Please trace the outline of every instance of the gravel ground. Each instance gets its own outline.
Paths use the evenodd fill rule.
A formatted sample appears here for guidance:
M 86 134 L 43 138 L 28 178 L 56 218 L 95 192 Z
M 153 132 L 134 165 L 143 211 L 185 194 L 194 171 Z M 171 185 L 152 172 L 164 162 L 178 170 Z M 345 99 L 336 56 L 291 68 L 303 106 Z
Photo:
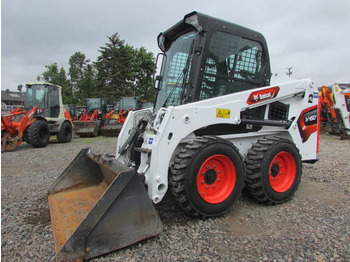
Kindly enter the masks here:
M 189 218 L 178 209 L 171 196 L 167 195 L 161 203 L 156 207 L 163 222 L 165 230 L 158 236 L 143 241 L 134 245 L 92 260 L 91 261 L 297 261 L 350 261 L 350 140 L 341 141 L 338 137 L 322 134 L 320 142 L 320 161 L 313 165 L 303 164 L 303 176 L 299 189 L 292 200 L 281 205 L 267 206 L 256 203 L 243 195 L 231 211 L 224 216 L 202 220 Z M 2 261 L 55 261 L 55 255 L 47 199 L 47 190 L 81 149 L 90 146 L 95 152 L 114 154 L 116 143 L 116 138 L 97 137 L 99 138 L 78 138 L 67 144 L 60 144 L 54 141 L 45 148 L 35 149 L 24 143 L 15 151 L 1 154 L 1 255 Z

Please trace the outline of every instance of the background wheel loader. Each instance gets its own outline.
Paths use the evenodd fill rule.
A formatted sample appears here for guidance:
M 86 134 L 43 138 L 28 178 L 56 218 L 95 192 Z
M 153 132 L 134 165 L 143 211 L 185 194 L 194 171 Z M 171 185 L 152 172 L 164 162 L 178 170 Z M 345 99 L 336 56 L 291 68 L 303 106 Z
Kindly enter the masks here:
M 129 112 L 133 110 L 139 110 L 141 107 L 141 102 L 139 98 L 137 97 L 122 97 L 119 101 L 114 104 L 114 109 L 113 111 L 109 113 L 108 117 L 105 119 L 103 127 L 101 129 L 101 134 L 104 136 L 118 136 L 126 119 Z
M 253 199 L 266 204 L 282 203 L 291 199 L 298 188 L 302 173 L 302 162 L 317 162 L 319 128 L 318 91 L 308 79 L 270 86 L 270 66 L 267 45 L 263 35 L 255 31 L 193 11 L 172 27 L 158 36 L 158 44 L 163 53 L 157 57 L 163 58 L 160 75 L 156 77 L 157 100 L 154 108 L 130 111 L 118 138 L 115 158 L 98 155 L 88 148 L 81 151 L 50 189 L 48 195 L 57 261 L 72 261 L 76 259 L 88 259 L 126 246 L 162 232 L 162 224 L 152 203 L 159 203 L 169 189 L 178 203 L 189 216 L 218 216 L 228 211 L 240 196 L 244 185 Z
M 320 103 L 321 119 L 323 122 L 323 128 L 327 130 L 327 125 L 328 123 L 330 128 L 329 133 L 333 134 L 340 135 L 342 140 L 343 139 L 350 136 L 350 85 L 342 84 L 335 84 L 328 86 L 322 86 L 320 90 Z
M 62 97 L 62 87 L 48 83 L 34 83 L 32 84 L 26 84 L 26 98 L 24 104 L 24 110 L 16 109 L 11 112 L 7 115 L 1 117 L 1 141 L 2 151 L 9 151 L 13 150 L 20 145 L 23 140 L 37 148 L 44 147 L 48 144 L 51 135 L 56 135 L 59 143 L 63 143 L 70 142 L 72 135 L 72 120 L 68 110 L 63 106 Z
M 82 137 L 95 137 L 101 133 L 101 129 L 104 123 L 105 118 L 107 111 L 107 106 L 105 98 L 86 98 L 86 108 L 80 116 L 79 120 L 74 121 L 75 133 Z

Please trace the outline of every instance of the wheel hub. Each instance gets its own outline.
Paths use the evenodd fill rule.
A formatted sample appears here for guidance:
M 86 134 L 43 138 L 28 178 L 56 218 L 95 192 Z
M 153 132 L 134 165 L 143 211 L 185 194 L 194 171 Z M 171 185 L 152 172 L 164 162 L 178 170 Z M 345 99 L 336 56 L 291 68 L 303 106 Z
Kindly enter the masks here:
M 216 171 L 213 169 L 211 169 L 207 171 L 204 176 L 204 180 L 206 184 L 210 185 L 212 184 L 216 181 L 217 175 Z
M 279 175 L 280 168 L 277 164 L 273 164 L 271 168 L 271 173 L 269 174 L 273 177 L 277 177 L 278 173 Z

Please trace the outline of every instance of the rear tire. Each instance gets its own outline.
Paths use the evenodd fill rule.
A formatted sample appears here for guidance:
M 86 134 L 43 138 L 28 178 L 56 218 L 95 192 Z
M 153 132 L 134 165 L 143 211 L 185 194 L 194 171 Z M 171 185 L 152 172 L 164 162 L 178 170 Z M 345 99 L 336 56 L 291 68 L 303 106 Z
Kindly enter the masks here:
M 62 123 L 59 133 L 57 135 L 57 139 L 59 143 L 66 143 L 71 141 L 72 135 L 72 127 L 70 123 L 66 121 Z
M 291 199 L 297 190 L 301 180 L 302 170 L 301 158 L 300 157 L 299 152 L 294 143 L 287 139 L 275 136 L 271 136 L 261 139 L 256 143 L 255 143 L 249 151 L 246 160 L 246 168 L 247 172 L 246 181 L 246 188 L 250 196 L 254 199 L 262 203 L 269 204 L 276 204 L 285 202 Z
M 29 141 L 32 146 L 36 148 L 40 148 L 45 147 L 49 142 L 50 136 L 50 132 L 49 127 L 46 121 L 42 120 L 36 120 L 29 126 L 28 135 Z
M 198 137 L 184 146 L 176 157 L 170 171 L 169 181 L 171 192 L 182 209 L 191 215 L 216 216 L 220 215 L 227 211 L 234 204 L 241 194 L 244 184 L 245 169 L 243 161 L 237 149 L 230 142 L 216 137 L 206 136 L 202 137 Z

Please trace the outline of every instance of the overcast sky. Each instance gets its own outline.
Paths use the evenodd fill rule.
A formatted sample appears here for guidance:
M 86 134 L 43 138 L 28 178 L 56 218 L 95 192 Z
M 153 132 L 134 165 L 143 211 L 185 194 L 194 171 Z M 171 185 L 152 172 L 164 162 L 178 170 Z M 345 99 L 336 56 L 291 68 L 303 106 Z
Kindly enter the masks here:
M 17 85 L 35 81 L 37 76 L 46 70 L 44 66 L 57 62 L 59 67 L 63 66 L 68 73 L 68 59 L 77 51 L 85 54 L 87 58 L 96 61 L 99 48 L 108 42 L 107 37 L 117 32 L 125 42 L 138 48 L 142 46 L 156 55 L 159 51 L 156 41 L 157 35 L 182 19 L 184 15 L 192 11 L 197 11 L 253 29 L 262 33 L 266 38 L 269 48 L 272 72 L 282 79 L 286 74 L 286 67 L 292 67 L 293 77 L 298 79 L 311 77 L 317 86 L 325 84 L 350 82 L 350 1 L 346 0 L 222 0 L 122 0 L 1 0 L 1 89 L 17 90 Z

